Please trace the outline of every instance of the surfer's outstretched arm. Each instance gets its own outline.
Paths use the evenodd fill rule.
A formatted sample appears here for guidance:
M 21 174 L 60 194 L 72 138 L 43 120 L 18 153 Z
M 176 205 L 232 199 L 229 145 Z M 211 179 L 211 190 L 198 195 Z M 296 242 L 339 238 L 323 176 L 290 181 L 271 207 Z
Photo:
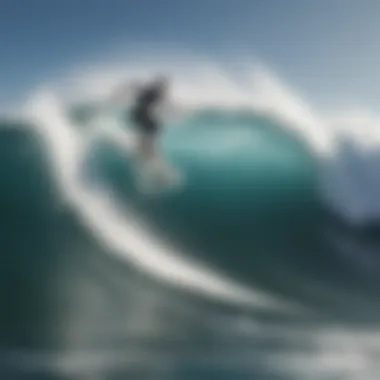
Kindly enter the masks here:
M 121 101 L 124 102 L 129 99 L 136 96 L 136 92 L 137 93 L 139 88 L 138 84 L 134 83 L 126 82 L 116 87 L 116 89 L 113 89 L 106 99 L 105 103 L 111 104 L 117 102 Z

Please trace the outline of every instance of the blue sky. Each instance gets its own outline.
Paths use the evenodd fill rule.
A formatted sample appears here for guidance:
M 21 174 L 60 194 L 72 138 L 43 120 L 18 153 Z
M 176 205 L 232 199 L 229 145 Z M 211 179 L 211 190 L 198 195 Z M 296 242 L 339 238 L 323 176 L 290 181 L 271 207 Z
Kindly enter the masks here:
M 380 63 L 380 47 L 378 40 L 380 33 L 380 1 L 374 0 L 143 0 L 2 0 L 0 4 L 0 103 L 17 100 L 24 91 L 45 78 L 50 78 L 73 67 L 77 63 L 97 59 L 118 46 L 128 52 L 128 42 L 169 42 L 212 54 L 238 54 L 239 50 L 255 55 L 267 62 L 285 79 L 308 96 L 322 104 L 352 102 L 377 106 L 380 101 L 380 87 L 376 77 Z

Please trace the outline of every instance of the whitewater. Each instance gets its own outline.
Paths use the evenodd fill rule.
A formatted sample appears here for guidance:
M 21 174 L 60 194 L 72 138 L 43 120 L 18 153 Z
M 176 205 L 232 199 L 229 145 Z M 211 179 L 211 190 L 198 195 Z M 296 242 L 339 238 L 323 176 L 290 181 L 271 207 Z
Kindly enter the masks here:
M 126 374 L 159 378 L 197 378 L 215 375 L 219 378 L 302 379 L 375 379 L 379 369 L 375 357 L 380 347 L 377 330 L 379 261 L 377 239 L 367 235 L 366 228 L 376 228 L 380 216 L 378 163 L 380 138 L 376 114 L 363 110 L 344 112 L 323 112 L 314 108 L 265 65 L 247 59 L 234 67 L 199 56 L 172 54 L 168 57 L 137 57 L 82 66 L 52 82 L 43 83 L 29 94 L 28 99 L 15 114 L 4 119 L 2 132 L 17 129 L 36 135 L 46 157 L 47 169 L 56 189 L 54 212 L 74 218 L 89 237 L 80 241 L 84 249 L 73 248 L 72 263 L 53 269 L 57 273 L 67 270 L 61 280 L 75 295 L 58 295 L 71 311 L 65 320 L 54 316 L 51 329 L 58 338 L 34 350 L 16 345 L 9 351 L 4 349 L 3 362 L 22 363 L 23 372 L 94 379 L 122 378 Z M 188 177 L 187 187 L 177 194 L 147 201 L 133 193 L 127 168 L 134 155 L 134 133 L 121 122 L 122 104 L 106 105 L 103 100 L 117 84 L 123 81 L 142 82 L 161 72 L 170 73 L 173 81 L 173 99 L 177 112 L 163 112 L 168 129 L 163 148 L 174 165 L 178 164 Z M 77 266 L 104 279 L 106 294 L 100 302 L 95 293 L 99 285 L 82 284 L 84 275 Z M 76 107 L 83 111 L 89 105 L 89 116 L 80 121 L 70 112 Z M 200 220 L 191 211 L 199 206 L 204 215 Z M 190 222 L 192 217 L 199 222 L 199 228 Z M 117 271 L 111 260 L 121 264 Z M 97 309 L 96 300 L 104 305 Z

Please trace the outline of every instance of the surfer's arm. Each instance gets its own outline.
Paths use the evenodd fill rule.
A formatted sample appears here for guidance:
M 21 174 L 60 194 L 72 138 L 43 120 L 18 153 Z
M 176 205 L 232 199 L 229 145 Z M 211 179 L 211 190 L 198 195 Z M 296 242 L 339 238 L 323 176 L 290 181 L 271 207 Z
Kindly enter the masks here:
M 129 100 L 133 97 L 135 96 L 139 89 L 138 85 L 134 83 L 122 83 L 124 84 L 120 85 L 113 90 L 111 92 L 106 99 L 105 103 L 111 104 L 117 102 L 122 101 L 124 102 Z

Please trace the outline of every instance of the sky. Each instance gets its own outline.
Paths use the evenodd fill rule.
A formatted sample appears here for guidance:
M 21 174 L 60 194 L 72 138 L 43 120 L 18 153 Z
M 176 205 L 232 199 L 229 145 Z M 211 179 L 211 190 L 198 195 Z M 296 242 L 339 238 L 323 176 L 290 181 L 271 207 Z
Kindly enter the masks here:
M 115 51 L 124 51 L 126 57 L 133 44 L 141 42 L 158 43 L 168 43 L 212 55 L 233 56 L 238 60 L 241 52 L 257 57 L 306 95 L 322 105 L 337 104 L 364 104 L 379 108 L 380 90 L 376 76 L 380 62 L 380 46 L 377 41 L 380 34 L 380 1 L 374 0 L 166 0 L 0 0 L 0 103 L 9 103 L 22 97 L 25 92 L 42 81 L 59 75 L 73 68 L 78 63 L 100 60 Z

